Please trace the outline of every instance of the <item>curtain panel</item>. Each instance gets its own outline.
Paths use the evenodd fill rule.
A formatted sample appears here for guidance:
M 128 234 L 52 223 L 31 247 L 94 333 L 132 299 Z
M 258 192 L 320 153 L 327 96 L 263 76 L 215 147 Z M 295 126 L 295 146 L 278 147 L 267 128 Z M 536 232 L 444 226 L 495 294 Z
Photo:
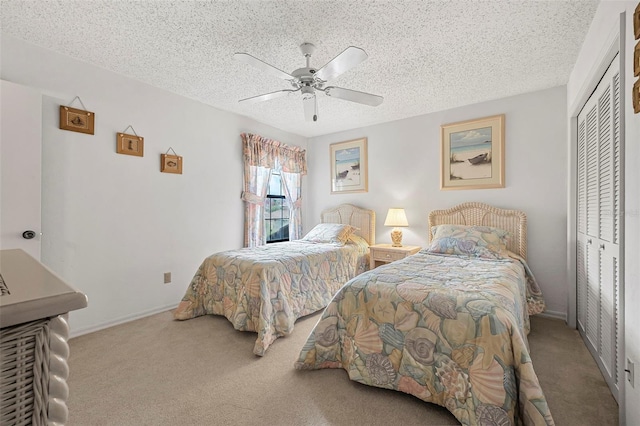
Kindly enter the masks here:
M 266 240 L 264 233 L 265 201 L 272 169 L 280 168 L 284 178 L 286 198 L 290 206 L 289 233 L 290 240 L 299 239 L 302 231 L 301 212 L 301 176 L 306 174 L 306 151 L 302 148 L 286 145 L 274 140 L 264 138 L 258 135 L 242 133 L 244 168 L 244 178 L 242 198 L 245 203 L 245 232 L 244 243 L 245 247 L 253 247 L 265 244 Z
M 245 165 L 245 187 L 241 197 L 245 203 L 245 222 L 244 247 L 254 247 L 266 244 L 266 238 L 264 234 L 264 225 L 265 203 L 271 172 L 272 169 L 263 167 Z
M 285 191 L 285 197 L 289 205 L 289 240 L 297 240 L 303 238 L 302 231 L 301 198 L 301 173 L 289 173 L 282 170 L 281 175 L 283 179 Z

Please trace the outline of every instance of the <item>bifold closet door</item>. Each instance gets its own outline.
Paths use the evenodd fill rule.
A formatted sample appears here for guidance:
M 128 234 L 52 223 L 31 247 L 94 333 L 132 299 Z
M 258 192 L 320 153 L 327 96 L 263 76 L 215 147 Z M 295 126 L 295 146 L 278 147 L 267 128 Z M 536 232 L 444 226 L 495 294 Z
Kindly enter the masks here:
M 616 57 L 593 93 L 578 116 L 577 189 L 577 310 L 578 328 L 587 346 L 597 362 L 615 398 L 618 399 L 619 379 L 619 333 L 620 239 L 622 223 L 620 214 L 621 198 L 620 82 L 618 57 Z

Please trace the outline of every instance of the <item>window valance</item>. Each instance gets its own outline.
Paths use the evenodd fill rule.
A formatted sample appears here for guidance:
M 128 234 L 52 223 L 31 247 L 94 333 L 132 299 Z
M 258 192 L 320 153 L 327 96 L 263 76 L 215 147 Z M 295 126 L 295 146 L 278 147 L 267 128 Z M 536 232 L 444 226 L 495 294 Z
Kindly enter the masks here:
M 296 146 L 287 145 L 275 140 L 265 138 L 259 135 L 243 133 L 241 135 L 243 143 L 243 152 L 245 165 L 263 167 L 272 169 L 279 165 L 284 172 L 293 173 L 298 173 L 304 176 L 307 172 L 306 157 L 306 150 Z

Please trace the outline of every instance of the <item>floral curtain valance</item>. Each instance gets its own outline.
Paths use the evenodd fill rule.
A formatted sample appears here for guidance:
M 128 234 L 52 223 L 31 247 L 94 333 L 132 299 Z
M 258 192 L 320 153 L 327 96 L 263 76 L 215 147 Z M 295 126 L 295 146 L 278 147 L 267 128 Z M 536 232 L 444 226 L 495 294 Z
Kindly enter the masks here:
M 279 165 L 284 172 L 293 173 L 298 173 L 305 176 L 307 172 L 306 157 L 306 151 L 299 147 L 287 145 L 275 140 L 268 139 L 258 135 L 242 133 L 243 149 L 244 160 L 245 166 L 258 166 L 272 169 Z

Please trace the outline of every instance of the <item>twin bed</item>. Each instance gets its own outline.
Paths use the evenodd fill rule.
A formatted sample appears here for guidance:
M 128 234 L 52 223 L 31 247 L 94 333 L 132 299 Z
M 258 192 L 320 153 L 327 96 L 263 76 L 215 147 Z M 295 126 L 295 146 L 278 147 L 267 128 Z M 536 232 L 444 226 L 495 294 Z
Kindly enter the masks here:
M 175 319 L 183 320 L 207 314 L 225 315 L 237 330 L 257 332 L 258 336 L 253 351 L 256 355 L 263 356 L 273 340 L 292 333 L 296 319 L 323 309 L 342 285 L 369 268 L 368 246 L 375 243 L 375 212 L 344 203 L 336 208 L 324 210 L 321 215 L 321 223 L 301 240 L 270 244 L 262 246 L 222 252 L 207 257 L 200 265 L 174 315 Z
M 342 283 L 337 279 L 322 287 L 322 296 L 318 296 L 318 287 L 313 287 L 313 303 L 291 302 L 280 297 L 288 288 L 288 281 L 267 270 L 260 273 L 263 278 L 246 281 L 244 291 L 234 287 L 235 296 L 242 292 L 250 295 L 249 307 L 254 297 L 262 296 L 262 306 L 248 309 L 225 299 L 232 296 L 224 286 L 210 286 L 211 281 L 235 283 L 238 272 L 230 272 L 215 262 L 207 267 L 206 259 L 194 279 L 178 310 L 188 317 L 209 313 L 226 315 L 238 329 L 258 331 L 259 337 L 253 352 L 261 355 L 276 337 L 290 333 L 297 318 L 327 306 L 293 364 L 299 370 L 341 368 L 347 371 L 350 379 L 367 385 L 401 391 L 445 407 L 464 425 L 554 424 L 547 403 L 533 368 L 528 348 L 529 316 L 544 311 L 542 295 L 526 262 L 526 216 L 520 211 L 499 209 L 480 203 L 465 203 L 450 209 L 433 211 L 429 216 L 429 247 L 410 257 L 363 273 L 366 266 L 353 271 L 354 276 Z M 315 268 L 301 268 L 299 282 L 316 277 Z M 341 215 L 323 216 L 323 222 L 349 223 Z M 298 284 L 295 295 L 306 290 Z M 197 300 L 205 293 L 204 303 Z M 368 231 L 374 232 L 372 221 Z

